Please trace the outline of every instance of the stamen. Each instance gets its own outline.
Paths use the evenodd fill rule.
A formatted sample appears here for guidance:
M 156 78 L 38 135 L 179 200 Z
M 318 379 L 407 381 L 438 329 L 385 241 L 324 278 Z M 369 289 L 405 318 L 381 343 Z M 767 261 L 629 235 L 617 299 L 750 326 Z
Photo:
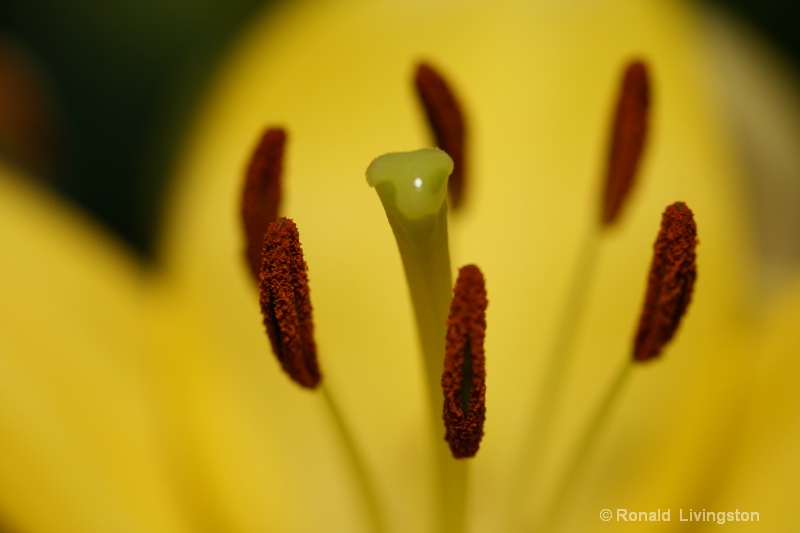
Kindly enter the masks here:
M 253 154 L 247 170 L 242 203 L 242 216 L 246 241 L 246 258 L 254 279 L 258 282 L 262 261 L 263 238 L 269 224 L 277 220 L 281 196 L 281 183 L 282 165 L 286 135 L 285 130 L 278 128 L 270 128 L 264 132 Z
M 446 348 L 443 373 L 441 380 L 444 398 L 443 414 L 446 430 L 446 439 L 455 458 L 473 457 L 477 452 L 482 438 L 485 415 L 485 366 L 484 339 L 486 326 L 485 313 L 487 301 L 483 275 L 477 266 L 469 265 L 460 269 L 447 322 Z
M 637 361 L 648 361 L 658 356 L 664 347 L 673 337 L 690 302 L 697 274 L 696 269 L 696 259 L 697 231 L 692 211 L 681 201 L 667 207 L 662 218 L 661 228 L 654 246 L 654 256 L 649 275 L 647 291 L 644 306 L 635 340 L 633 358 Z
M 306 264 L 301 247 L 297 227 L 291 219 L 282 218 L 269 225 L 263 239 L 263 259 L 259 278 L 260 302 L 264 323 L 274 352 L 284 369 L 294 381 L 304 387 L 315 388 L 321 379 L 316 356 L 316 347 L 313 336 L 312 307 L 310 301 Z
M 449 179 L 448 188 L 450 206 L 455 210 L 463 204 L 465 185 L 465 125 L 464 116 L 458 101 L 449 85 L 441 74 L 430 65 L 425 63 L 420 63 L 417 67 L 415 77 L 415 84 L 418 95 L 425 110 L 428 121 L 434 135 L 437 146 L 446 152 L 452 159 L 454 163 L 454 169 Z
M 648 127 L 648 116 L 651 97 L 648 70 L 645 63 L 637 60 L 629 63 L 625 69 L 615 114 L 611 142 L 609 151 L 602 221 L 604 225 L 611 225 L 618 219 L 621 208 L 631 189 L 644 149 Z

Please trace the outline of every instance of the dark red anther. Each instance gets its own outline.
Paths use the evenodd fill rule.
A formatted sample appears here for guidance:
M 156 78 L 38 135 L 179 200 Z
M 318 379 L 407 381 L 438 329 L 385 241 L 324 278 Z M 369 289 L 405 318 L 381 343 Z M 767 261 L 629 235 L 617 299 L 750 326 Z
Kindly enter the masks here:
M 648 361 L 658 356 L 664 347 L 673 337 L 690 302 L 697 275 L 696 262 L 697 231 L 692 211 L 681 201 L 667 207 L 662 218 L 661 228 L 654 246 L 654 256 L 649 274 L 647 291 L 644 306 L 635 340 L 633 358 L 637 361 Z
M 264 323 L 274 352 L 283 368 L 293 380 L 304 387 L 315 388 L 321 380 L 313 334 L 312 308 L 310 300 L 306 263 L 304 259 L 297 228 L 292 219 L 282 218 L 269 225 L 263 239 L 263 258 L 259 277 L 260 303 Z
M 269 224 L 277 220 L 281 196 L 281 179 L 286 132 L 279 128 L 270 128 L 263 133 L 249 163 L 243 192 L 242 209 L 242 217 L 246 242 L 246 259 L 254 279 L 258 282 L 262 261 L 263 238 Z
M 648 70 L 645 63 L 637 60 L 629 63 L 625 69 L 616 108 L 608 157 L 608 162 L 602 210 L 602 224 L 611 225 L 616 221 L 634 183 L 646 142 L 651 94 Z
M 465 144 L 466 132 L 464 116 L 457 99 L 449 85 L 442 75 L 430 65 L 425 63 L 420 63 L 417 67 L 415 77 L 415 84 L 418 95 L 425 110 L 428 121 L 434 135 L 437 146 L 448 154 L 454 162 L 454 169 L 448 181 L 448 199 L 452 208 L 457 210 L 463 203 L 465 188 Z
M 485 312 L 488 304 L 483 275 L 477 266 L 469 265 L 460 269 L 447 322 L 446 349 L 443 374 L 441 380 L 444 398 L 443 417 L 446 429 L 445 437 L 455 458 L 466 458 L 474 456 L 477 452 L 482 438 L 485 415 L 485 365 L 484 342 L 486 325 Z

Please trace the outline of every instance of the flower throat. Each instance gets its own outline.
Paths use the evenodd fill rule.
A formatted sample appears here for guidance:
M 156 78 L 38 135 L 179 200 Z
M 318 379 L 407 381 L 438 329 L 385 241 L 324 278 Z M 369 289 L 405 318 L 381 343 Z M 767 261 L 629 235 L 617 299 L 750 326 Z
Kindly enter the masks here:
M 381 155 L 366 170 L 368 184 L 376 190 L 397 243 L 414 312 L 426 387 L 429 445 L 436 482 L 434 499 L 439 533 L 464 532 L 469 480 L 467 459 L 477 454 L 484 435 L 487 384 L 485 342 L 488 300 L 484 273 L 474 263 L 461 267 L 453 285 L 448 240 L 448 209 L 458 209 L 471 200 L 467 155 L 467 120 L 450 82 L 428 62 L 417 65 L 413 82 L 436 148 Z M 557 528 L 564 512 L 564 503 L 579 482 L 592 449 L 621 394 L 633 365 L 657 358 L 675 334 L 691 300 L 696 277 L 696 227 L 691 209 L 680 201 L 666 206 L 648 278 L 643 308 L 633 338 L 631 354 L 591 413 L 570 456 L 565 460 L 543 517 L 526 515 L 526 503 L 550 442 L 557 392 L 564 387 L 565 372 L 574 351 L 572 344 L 580 325 L 603 235 L 613 226 L 618 225 L 635 184 L 646 146 L 651 102 L 649 68 L 638 58 L 624 65 L 609 138 L 603 192 L 597 206 L 598 214 L 586 234 L 546 360 L 544 385 L 537 394 L 523 438 L 524 455 L 519 461 L 505 523 L 498 526 L 510 533 L 535 529 L 546 532 Z M 287 134 L 283 128 L 270 127 L 260 137 L 246 172 L 241 211 L 245 240 L 245 261 L 259 291 L 263 321 L 272 350 L 288 376 L 305 389 L 319 390 L 340 437 L 373 532 L 391 531 L 380 490 L 366 464 L 337 402 L 326 387 L 317 361 L 310 291 L 298 227 L 292 219 L 280 218 L 282 168 Z M 510 303 L 496 301 L 494 307 Z

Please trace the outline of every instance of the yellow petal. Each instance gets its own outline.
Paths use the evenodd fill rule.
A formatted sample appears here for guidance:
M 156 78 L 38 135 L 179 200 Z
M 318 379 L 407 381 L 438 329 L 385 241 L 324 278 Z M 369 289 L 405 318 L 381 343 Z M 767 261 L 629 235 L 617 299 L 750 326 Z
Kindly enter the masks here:
M 800 280 L 796 280 L 780 295 L 774 309 L 765 317 L 762 334 L 763 340 L 754 352 L 753 372 L 747 383 L 748 401 L 737 414 L 733 467 L 723 473 L 724 485 L 717 499 L 707 508 L 714 511 L 734 511 L 760 512 L 761 526 L 779 531 L 792 531 L 800 525 L 800 514 L 793 502 L 800 476 L 800 463 L 797 459 L 797 451 L 800 444 L 800 431 L 797 424 L 797 414 L 800 410 L 800 396 L 797 392 L 797 383 L 800 376 L 800 362 L 797 357 L 800 340 L 797 319 L 800 314 Z M 744 531 L 757 525 L 738 522 L 725 525 L 733 531 Z
M 32 181 L 4 166 L 0 168 L 0 249 L 3 257 L 0 263 L 0 413 L 0 497 L 3 523 L 15 530 L 34 532 L 182 531 L 179 510 L 171 494 L 158 435 L 160 420 L 148 386 L 149 378 L 144 356 L 149 348 L 142 329 L 144 276 L 131 255 L 87 220 L 32 185 Z

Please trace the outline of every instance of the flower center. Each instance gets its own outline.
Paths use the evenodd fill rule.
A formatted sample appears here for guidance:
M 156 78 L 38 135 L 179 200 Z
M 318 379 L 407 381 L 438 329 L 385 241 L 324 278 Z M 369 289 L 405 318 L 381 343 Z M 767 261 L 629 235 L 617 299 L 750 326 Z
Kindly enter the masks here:
M 416 67 L 415 86 L 438 148 L 426 148 L 412 152 L 386 154 L 375 159 L 366 171 L 368 184 L 377 190 L 398 246 L 413 307 L 426 376 L 432 453 L 438 472 L 439 531 L 460 533 L 464 530 L 468 462 L 452 460 L 474 457 L 484 435 L 486 384 L 484 341 L 488 300 L 483 273 L 475 264 L 462 267 L 453 288 L 448 242 L 447 209 L 461 206 L 468 191 L 465 168 L 465 118 L 448 81 L 427 62 Z M 548 358 L 547 379 L 536 401 L 524 443 L 525 457 L 520 458 L 514 497 L 509 503 L 507 530 L 534 525 L 546 532 L 557 524 L 565 501 L 576 483 L 608 416 L 615 406 L 633 363 L 655 359 L 674 336 L 691 299 L 695 279 L 696 227 L 691 210 L 681 202 L 667 206 L 657 238 L 643 307 L 630 358 L 597 405 L 566 462 L 546 514 L 533 524 L 525 513 L 525 499 L 539 469 L 551 431 L 556 401 L 572 351 L 572 342 L 580 322 L 603 229 L 617 223 L 633 187 L 645 148 L 650 108 L 650 82 L 646 63 L 638 59 L 625 65 L 611 130 L 603 196 L 598 203 L 600 218 L 590 229 Z M 323 387 L 316 356 L 308 281 L 297 227 L 291 219 L 279 218 L 282 162 L 286 132 L 274 127 L 263 134 L 247 170 L 242 206 L 247 262 L 253 276 L 258 280 L 263 318 L 272 349 L 286 373 L 303 388 L 323 388 L 323 396 L 340 433 L 374 530 L 385 531 L 387 526 L 377 490 L 331 393 Z

